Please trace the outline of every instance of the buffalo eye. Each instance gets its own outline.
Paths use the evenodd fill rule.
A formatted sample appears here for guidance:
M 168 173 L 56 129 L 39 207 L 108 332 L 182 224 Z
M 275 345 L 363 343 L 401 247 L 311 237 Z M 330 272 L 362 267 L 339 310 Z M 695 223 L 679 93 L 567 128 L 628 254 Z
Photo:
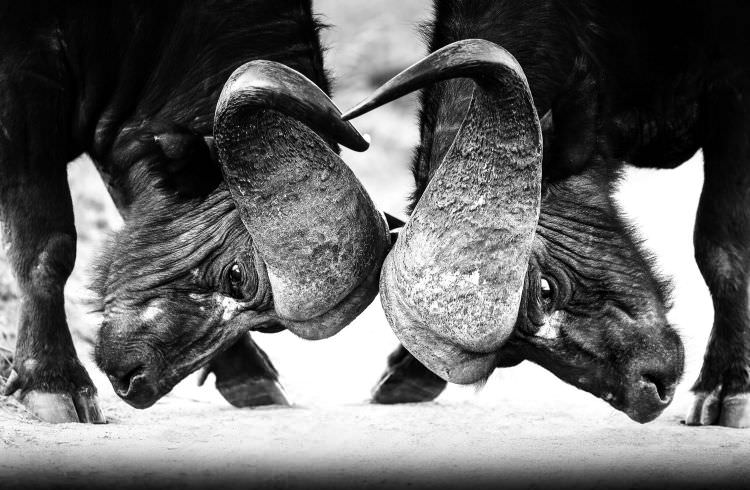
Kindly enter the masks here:
M 544 306 L 545 310 L 550 311 L 554 305 L 555 299 L 555 290 L 554 283 L 545 278 L 541 278 L 540 281 L 540 292 L 539 290 L 540 297 Z
M 226 279 L 228 292 L 233 297 L 237 299 L 243 299 L 245 295 L 246 277 L 246 272 L 244 266 L 240 263 L 234 262 L 229 268 L 227 272 L 227 277 Z
M 244 274 L 240 265 L 235 263 L 231 267 L 229 272 L 229 276 L 230 280 L 234 283 L 241 283 L 243 279 Z

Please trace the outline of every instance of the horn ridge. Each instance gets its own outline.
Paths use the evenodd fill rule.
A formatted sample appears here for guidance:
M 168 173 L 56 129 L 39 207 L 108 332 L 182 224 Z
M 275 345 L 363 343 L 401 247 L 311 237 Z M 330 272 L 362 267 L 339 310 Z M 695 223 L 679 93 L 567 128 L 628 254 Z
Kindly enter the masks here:
M 355 151 L 365 151 L 369 145 L 359 132 L 348 122 L 342 120 L 340 110 L 323 91 L 308 78 L 288 66 L 275 62 L 263 60 L 256 60 L 247 63 L 236 69 L 225 84 L 217 103 L 214 127 L 219 127 L 228 119 L 238 117 L 240 112 L 255 111 L 266 109 L 275 110 L 300 121 L 321 135 L 333 139 L 337 142 Z

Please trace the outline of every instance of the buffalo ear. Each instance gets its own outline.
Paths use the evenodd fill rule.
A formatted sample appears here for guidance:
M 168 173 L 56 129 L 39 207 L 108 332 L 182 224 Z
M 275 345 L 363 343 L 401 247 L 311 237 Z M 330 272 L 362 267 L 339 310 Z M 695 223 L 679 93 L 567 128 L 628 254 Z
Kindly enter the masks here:
M 220 183 L 222 179 L 221 171 L 213 149 L 213 138 L 203 136 L 184 127 L 172 125 L 160 131 L 153 132 L 151 137 L 159 154 L 155 163 L 155 169 L 160 177 L 160 187 L 176 193 L 181 197 L 190 198 L 204 197 L 215 189 Z

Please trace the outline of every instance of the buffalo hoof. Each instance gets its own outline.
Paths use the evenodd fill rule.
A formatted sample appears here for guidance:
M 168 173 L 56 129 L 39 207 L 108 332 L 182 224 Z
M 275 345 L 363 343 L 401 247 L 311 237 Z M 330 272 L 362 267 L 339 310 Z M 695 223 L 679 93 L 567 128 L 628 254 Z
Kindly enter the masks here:
M 445 388 L 446 382 L 441 379 L 441 383 L 436 382 L 433 384 L 425 383 L 420 380 L 413 380 L 395 377 L 390 373 L 386 373 L 373 390 L 372 395 L 372 402 L 379 404 L 415 403 L 432 401 L 438 397 Z
M 15 369 L 11 369 L 2 390 L 2 394 L 15 397 L 32 414 L 42 421 L 50 423 L 66 423 L 75 422 L 99 424 L 105 424 L 106 420 L 99 406 L 93 385 L 83 386 L 73 391 L 62 390 L 54 391 L 46 389 L 34 388 L 34 384 L 26 383 Z M 85 371 L 81 371 L 87 381 L 88 377 Z
M 389 357 L 388 368 L 372 391 L 372 402 L 380 404 L 414 403 L 431 401 L 438 397 L 445 388 L 447 383 L 429 370 L 401 346 Z
M 106 420 L 98 405 L 95 395 L 83 393 L 72 394 L 64 393 L 50 393 L 33 390 L 18 398 L 28 411 L 41 420 L 50 423 L 81 423 L 104 424 Z
M 265 352 L 247 334 L 227 350 L 219 355 L 207 366 L 203 368 L 198 384 L 202 385 L 209 373 L 213 372 L 216 377 L 215 386 L 222 396 L 232 405 L 239 408 L 272 405 L 290 406 L 290 404 L 278 379 L 278 374 Z
M 265 378 L 252 379 L 234 380 L 224 382 L 217 382 L 216 387 L 222 396 L 232 405 L 239 408 L 273 405 L 291 406 L 280 383 L 276 380 Z
M 700 425 L 717 425 L 735 428 L 750 428 L 750 393 L 743 393 L 721 396 L 722 386 L 720 385 L 711 392 L 703 391 L 695 391 L 694 400 L 685 421 L 687 425 L 693 426 Z

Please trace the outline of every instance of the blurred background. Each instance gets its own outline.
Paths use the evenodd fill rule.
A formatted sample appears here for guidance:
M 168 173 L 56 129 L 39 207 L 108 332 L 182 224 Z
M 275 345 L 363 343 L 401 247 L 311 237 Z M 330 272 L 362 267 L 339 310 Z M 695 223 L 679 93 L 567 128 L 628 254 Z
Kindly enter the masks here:
M 647 248 L 656 255 L 660 269 L 675 281 L 675 302 L 670 318 L 682 334 L 686 344 L 687 364 L 686 376 L 666 417 L 682 417 L 689 403 L 687 391 L 697 375 L 712 321 L 711 299 L 693 260 L 692 227 L 702 180 L 702 162 L 700 154 L 677 170 L 663 171 L 629 169 L 617 196 L 624 213 L 640 232 Z M 315 8 L 323 22 L 331 26 L 321 33 L 327 50 L 326 65 L 334 80 L 334 100 L 344 111 L 368 95 L 384 81 L 425 54 L 425 48 L 417 26 L 431 17 L 431 9 L 427 1 L 380 0 L 376 2 L 346 2 L 339 0 L 315 0 Z M 331 339 L 315 342 L 304 341 L 286 332 L 272 335 L 255 334 L 255 340 L 270 355 L 293 402 L 303 406 L 354 404 L 366 401 L 385 366 L 386 357 L 397 345 L 377 299 L 355 322 Z M 120 218 L 89 159 L 81 157 L 70 165 L 70 177 L 79 236 L 77 266 L 66 290 L 69 322 L 81 356 L 105 399 L 105 411 L 134 411 L 115 397 L 107 380 L 91 363 L 90 342 L 94 338 L 99 318 L 88 313 L 86 285 L 91 262 L 108 234 L 122 225 Z M 359 177 L 380 208 L 402 218 L 413 183 L 410 170 L 411 156 L 418 139 L 416 95 L 411 95 L 354 121 L 359 130 L 372 136 L 371 148 L 363 154 L 344 150 L 341 155 Z M 439 400 L 443 404 L 470 403 L 504 406 L 511 399 L 518 405 L 545 403 L 554 409 L 556 402 L 564 399 L 567 406 L 580 406 L 600 417 L 626 417 L 588 395 L 564 384 L 542 369 L 526 363 L 514 368 L 496 371 L 482 391 L 469 387 L 450 386 Z M 4 259 L 0 251 L 0 345 L 10 346 L 14 343 L 17 295 Z M 196 377 L 192 376 L 176 388 L 169 397 L 225 403 L 213 388 L 212 377 L 203 388 L 195 388 Z

